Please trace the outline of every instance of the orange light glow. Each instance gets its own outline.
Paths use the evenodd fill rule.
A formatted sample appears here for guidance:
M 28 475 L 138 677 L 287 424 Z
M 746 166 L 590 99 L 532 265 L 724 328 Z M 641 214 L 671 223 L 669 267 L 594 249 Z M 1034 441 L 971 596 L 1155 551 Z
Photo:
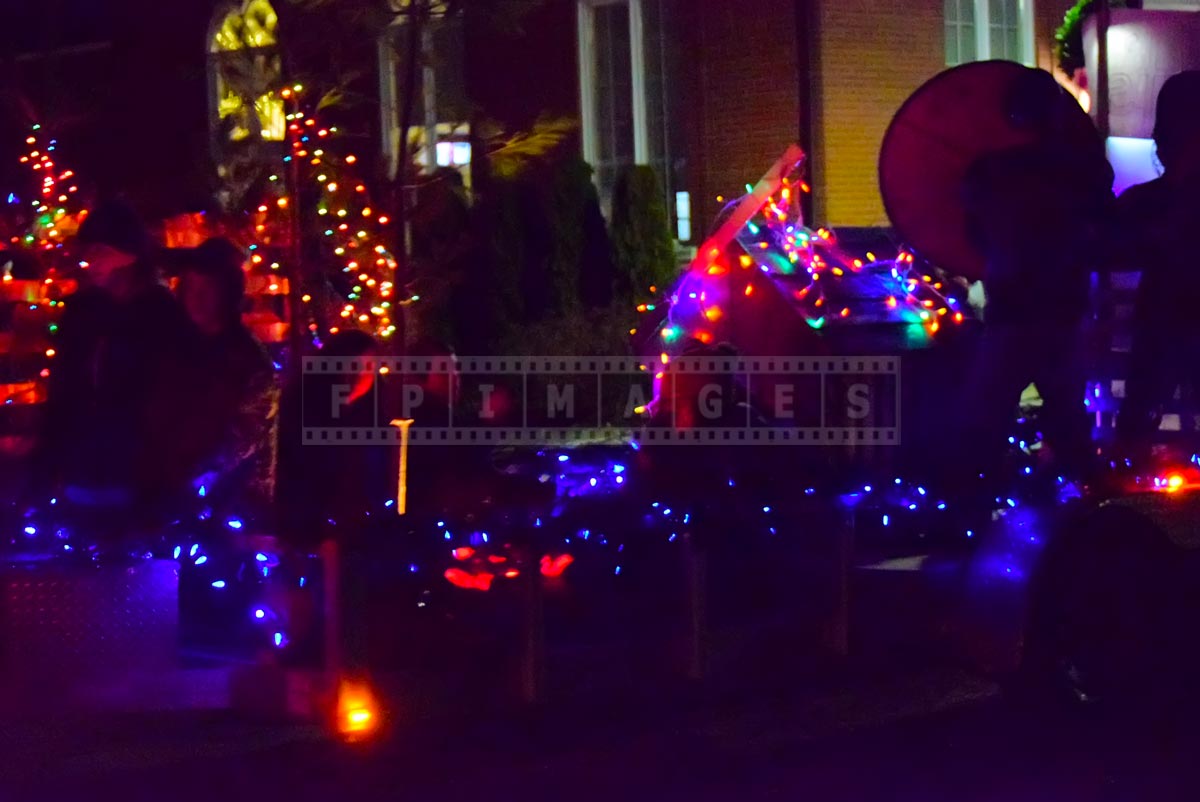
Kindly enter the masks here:
M 516 569 L 510 569 L 504 572 L 504 577 L 510 579 L 518 577 L 520 572 Z
M 718 320 L 722 317 L 722 311 L 717 307 L 711 307 L 705 310 L 705 317 L 710 321 L 714 322 Z
M 453 549 L 452 554 L 456 560 L 465 560 L 470 558 L 475 555 L 475 551 L 472 547 L 466 546 Z
M 753 285 L 748 284 L 745 288 L 744 293 L 745 297 L 749 297 L 753 295 L 754 289 Z
M 1184 486 L 1185 480 L 1183 476 L 1179 474 L 1172 474 L 1167 477 L 1164 483 L 1165 488 L 1167 492 L 1177 492 Z
M 378 705 L 373 690 L 364 682 L 357 682 L 343 679 L 339 684 L 337 699 L 336 724 L 338 733 L 348 740 L 357 741 L 368 737 L 379 728 Z

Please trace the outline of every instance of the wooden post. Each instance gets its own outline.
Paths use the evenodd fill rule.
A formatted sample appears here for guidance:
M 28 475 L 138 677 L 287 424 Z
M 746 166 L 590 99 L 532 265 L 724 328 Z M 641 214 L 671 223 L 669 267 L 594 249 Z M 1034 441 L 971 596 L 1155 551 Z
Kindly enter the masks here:
M 707 556 L 697 543 L 694 532 L 687 532 L 684 536 L 684 548 L 687 584 L 689 619 L 689 648 L 687 674 L 689 679 L 697 681 L 704 679 L 707 673 L 707 612 L 706 608 L 707 572 Z
M 1096 123 L 1102 137 L 1106 140 L 1110 134 L 1110 105 L 1108 51 L 1108 33 L 1111 21 L 1110 0 L 1097 0 L 1097 49 L 1096 104 Z
M 339 544 L 332 538 L 322 542 L 319 551 L 322 563 L 324 584 L 323 629 L 323 640 L 326 674 L 335 682 L 343 667 L 343 612 L 340 575 L 341 565 Z
M 410 419 L 395 419 L 390 422 L 391 426 L 398 428 L 400 432 L 400 442 L 399 461 L 397 478 L 396 507 L 398 515 L 403 516 L 407 511 L 407 475 L 409 428 L 414 421 Z
M 545 656 L 545 630 L 541 576 L 536 563 L 531 561 L 524 571 L 524 586 L 521 663 L 521 699 L 527 704 L 536 704 L 542 701 L 544 688 Z
M 835 548 L 834 581 L 834 607 L 831 624 L 831 647 L 834 655 L 840 658 L 848 658 L 850 653 L 851 601 L 851 586 L 855 533 L 855 513 L 853 509 L 848 509 L 837 532 Z

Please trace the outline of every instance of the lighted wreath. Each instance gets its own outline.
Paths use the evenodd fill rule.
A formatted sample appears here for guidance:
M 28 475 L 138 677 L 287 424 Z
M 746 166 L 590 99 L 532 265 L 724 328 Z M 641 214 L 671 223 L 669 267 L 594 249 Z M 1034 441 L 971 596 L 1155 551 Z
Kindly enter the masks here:
M 1084 21 L 1095 11 L 1095 0 L 1079 0 L 1065 15 L 1062 23 L 1056 31 L 1054 37 L 1054 55 L 1058 67 L 1070 77 L 1077 70 L 1084 67 L 1084 54 L 1082 37 Z M 1125 8 L 1129 5 L 1123 0 L 1110 0 L 1110 8 Z

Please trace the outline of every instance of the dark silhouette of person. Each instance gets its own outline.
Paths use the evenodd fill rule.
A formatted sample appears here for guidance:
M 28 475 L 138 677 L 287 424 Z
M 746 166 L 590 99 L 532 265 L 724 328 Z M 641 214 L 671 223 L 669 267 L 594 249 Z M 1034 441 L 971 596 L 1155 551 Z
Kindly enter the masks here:
M 1163 172 L 1158 179 L 1127 189 L 1117 200 L 1121 261 L 1142 270 L 1135 303 L 1133 342 L 1124 400 L 1116 423 L 1121 441 L 1137 450 L 1144 447 L 1161 422 L 1162 407 L 1172 399 L 1178 387 L 1193 393 L 1200 391 L 1200 271 L 1191 252 L 1200 224 L 1200 71 L 1184 71 L 1165 81 L 1157 100 L 1154 138 Z
M 278 394 L 272 362 L 265 349 L 242 322 L 241 314 L 245 298 L 245 253 L 226 238 L 212 238 L 201 244 L 183 264 L 176 292 L 188 322 L 181 358 L 168 366 L 161 378 L 150 413 L 156 435 L 143 445 L 149 450 L 140 464 L 151 469 L 144 482 L 161 490 L 168 497 L 181 491 L 196 492 L 205 487 L 205 494 L 231 503 L 235 498 L 246 503 L 266 504 L 273 493 L 275 449 L 274 425 L 278 414 Z
M 978 160 L 969 171 L 965 187 L 969 232 L 986 256 L 984 324 L 962 408 L 961 459 L 954 467 L 986 472 L 996 468 L 1003 455 L 1003 444 L 1023 389 L 1032 381 L 1044 402 L 1038 419 L 1056 460 L 1061 466 L 1086 470 L 1091 432 L 1084 405 L 1086 360 L 1081 324 L 1088 307 L 1088 271 L 1098 258 L 1095 245 L 1111 200 L 1112 173 L 1100 150 L 1077 151 L 1050 141 L 997 151 Z
M 145 425 L 153 385 L 166 365 L 181 354 L 185 328 L 184 314 L 168 289 L 159 282 L 149 237 L 137 213 L 127 204 L 116 201 L 98 206 L 81 225 L 77 238 L 83 287 L 67 298 L 55 344 L 57 355 L 51 369 L 45 422 L 35 466 L 40 491 L 63 486 L 68 500 L 94 509 L 131 510 L 147 489 L 139 484 L 144 472 L 138 464 L 148 433 Z

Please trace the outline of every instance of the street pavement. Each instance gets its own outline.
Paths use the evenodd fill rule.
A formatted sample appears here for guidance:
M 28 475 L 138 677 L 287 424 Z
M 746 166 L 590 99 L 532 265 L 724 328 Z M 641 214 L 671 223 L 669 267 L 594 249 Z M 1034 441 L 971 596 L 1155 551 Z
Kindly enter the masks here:
M 332 744 L 317 727 L 246 722 L 226 715 L 125 717 L 120 719 L 9 723 L 0 737 L 0 800 L 470 800 L 688 800 L 931 801 L 1046 802 L 1168 802 L 1200 799 L 1196 754 L 1200 738 L 1189 717 L 1160 724 L 1104 722 L 1062 710 L 1015 708 L 989 682 L 953 669 L 926 669 L 901 673 L 836 677 L 795 687 L 764 687 L 736 699 L 705 698 L 656 710 L 611 712 L 544 709 L 517 719 L 446 723 L 397 722 L 387 736 L 369 744 Z

